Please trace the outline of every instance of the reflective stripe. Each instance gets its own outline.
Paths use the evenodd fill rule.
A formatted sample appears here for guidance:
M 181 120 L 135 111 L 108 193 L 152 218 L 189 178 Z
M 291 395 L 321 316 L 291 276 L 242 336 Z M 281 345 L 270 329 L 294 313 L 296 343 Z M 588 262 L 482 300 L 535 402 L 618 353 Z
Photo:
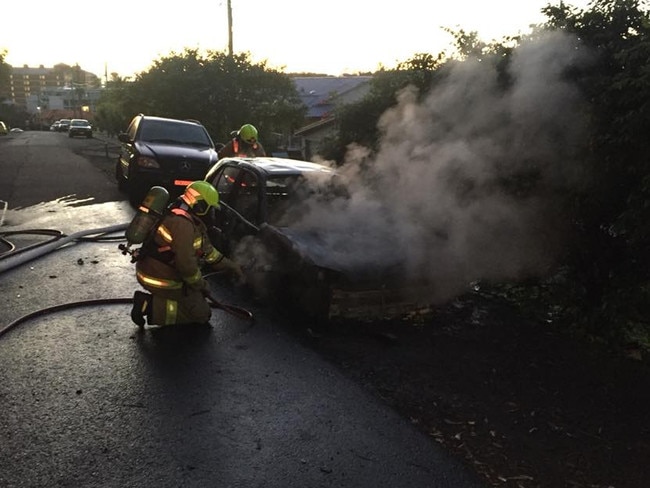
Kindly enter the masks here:
M 173 239 L 172 235 L 168 229 L 163 225 L 162 224 L 158 227 L 157 231 L 158 233 L 165 242 L 170 243 L 174 240 Z
M 189 284 L 193 284 L 197 282 L 202 278 L 202 274 L 200 270 L 197 270 L 193 275 L 188 277 L 184 277 L 184 281 L 188 283 Z
M 193 207 L 193 204 L 197 202 L 200 195 L 198 191 L 193 188 L 187 188 L 185 192 L 185 196 L 187 196 L 189 201 L 188 204 L 190 204 L 190 207 Z
M 144 285 L 147 285 L 155 288 L 166 289 L 182 289 L 183 283 L 178 281 L 159 278 L 149 276 L 145 274 L 138 270 L 136 273 L 137 280 Z
M 205 258 L 206 263 L 211 264 L 216 262 L 222 254 L 214 248 L 212 250 Z
M 165 226 L 161 224 L 157 230 L 158 233 L 164 241 L 170 244 L 173 242 L 173 237 L 169 230 Z M 202 249 L 203 237 L 198 235 L 193 241 L 193 249 L 198 252 Z M 187 212 L 180 209 L 173 209 L 172 212 L 175 210 L 179 210 L 179 215 L 188 215 Z M 163 249 L 162 246 L 159 251 Z
M 178 305 L 177 301 L 167 299 L 165 305 L 165 317 L 164 319 L 165 325 L 171 325 L 176 324 L 177 320 L 177 315 Z

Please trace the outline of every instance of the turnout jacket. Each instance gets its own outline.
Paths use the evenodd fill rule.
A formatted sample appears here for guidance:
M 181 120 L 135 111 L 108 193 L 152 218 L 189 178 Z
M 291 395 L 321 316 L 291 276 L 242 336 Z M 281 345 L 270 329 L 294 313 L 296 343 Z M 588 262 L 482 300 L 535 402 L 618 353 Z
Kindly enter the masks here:
M 266 155 L 265 150 L 261 143 L 257 142 L 252 145 L 242 141 L 237 137 L 232 138 L 218 153 L 219 159 L 226 157 L 262 157 Z
M 168 214 L 164 217 L 155 231 L 152 241 L 146 245 L 144 257 L 136 262 L 136 276 L 139 283 L 146 287 L 171 290 L 178 289 L 188 286 L 194 289 L 202 289 L 207 285 L 202 277 L 201 267 L 202 263 L 215 264 L 225 258 L 210 242 L 205 224 L 183 208 L 172 208 Z

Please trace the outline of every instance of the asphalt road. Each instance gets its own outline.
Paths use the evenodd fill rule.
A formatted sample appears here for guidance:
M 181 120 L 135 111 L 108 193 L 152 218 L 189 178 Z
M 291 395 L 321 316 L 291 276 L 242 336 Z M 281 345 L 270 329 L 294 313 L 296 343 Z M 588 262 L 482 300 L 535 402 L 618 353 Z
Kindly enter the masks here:
M 106 145 L 100 140 L 70 139 L 59 133 L 27 132 L 0 139 L 0 233 L 4 238 L 0 263 L 0 293 L 4 296 L 0 325 L 0 487 L 391 487 L 476 487 L 484 485 L 459 461 L 450 457 L 432 440 L 292 338 L 282 317 L 245 299 L 214 278 L 211 292 L 225 302 L 244 306 L 255 313 L 254 325 L 215 309 L 211 329 L 140 330 L 130 321 L 128 301 L 138 287 L 130 260 L 116 249 L 121 232 L 111 234 L 117 240 L 97 239 L 96 230 L 128 224 L 134 212 L 108 176 L 113 160 L 106 159 L 107 171 L 98 169 Z M 30 253 L 28 260 L 8 251 L 9 243 L 21 247 L 51 238 L 31 232 L 44 229 L 89 237 Z

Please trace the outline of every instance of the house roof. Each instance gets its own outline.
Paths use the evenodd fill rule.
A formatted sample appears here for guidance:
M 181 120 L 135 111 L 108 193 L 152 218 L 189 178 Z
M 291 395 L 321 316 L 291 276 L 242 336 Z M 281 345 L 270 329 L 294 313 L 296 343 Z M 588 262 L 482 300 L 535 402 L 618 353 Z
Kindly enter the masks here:
M 293 77 L 294 84 L 303 103 L 308 108 L 307 118 L 319 119 L 329 116 L 337 100 L 360 87 L 372 80 L 372 76 L 344 76 L 340 77 L 326 76 L 321 76 L 317 77 Z
M 334 116 L 330 116 L 317 121 L 307 125 L 295 131 L 294 135 L 299 136 L 306 136 L 311 133 L 317 132 L 325 127 L 332 125 L 336 119 Z

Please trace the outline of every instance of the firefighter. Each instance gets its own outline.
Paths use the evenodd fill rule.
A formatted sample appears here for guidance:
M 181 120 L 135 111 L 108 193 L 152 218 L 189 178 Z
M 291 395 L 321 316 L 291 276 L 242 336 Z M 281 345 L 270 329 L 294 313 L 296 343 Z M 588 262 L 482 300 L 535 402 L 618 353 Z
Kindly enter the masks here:
M 219 158 L 230 157 L 259 157 L 266 156 L 264 148 L 258 140 L 258 131 L 252 124 L 245 124 L 237 131 L 232 133 L 233 137 L 219 152 Z
M 235 262 L 227 258 L 212 246 L 207 235 L 207 229 L 201 217 L 206 215 L 212 207 L 219 208 L 219 196 L 217 191 L 210 183 L 203 181 L 196 181 L 188 185 L 180 197 L 169 205 L 160 223 L 153 231 L 151 236 L 143 245 L 140 256 L 136 263 L 136 276 L 138 281 L 149 293 L 135 291 L 131 315 L 133 322 L 142 327 L 146 324 L 160 326 L 176 324 L 208 324 L 211 316 L 211 308 L 205 296 L 209 286 L 202 275 L 201 266 L 204 262 L 217 271 L 228 271 L 241 280 L 243 276 L 241 269 Z

